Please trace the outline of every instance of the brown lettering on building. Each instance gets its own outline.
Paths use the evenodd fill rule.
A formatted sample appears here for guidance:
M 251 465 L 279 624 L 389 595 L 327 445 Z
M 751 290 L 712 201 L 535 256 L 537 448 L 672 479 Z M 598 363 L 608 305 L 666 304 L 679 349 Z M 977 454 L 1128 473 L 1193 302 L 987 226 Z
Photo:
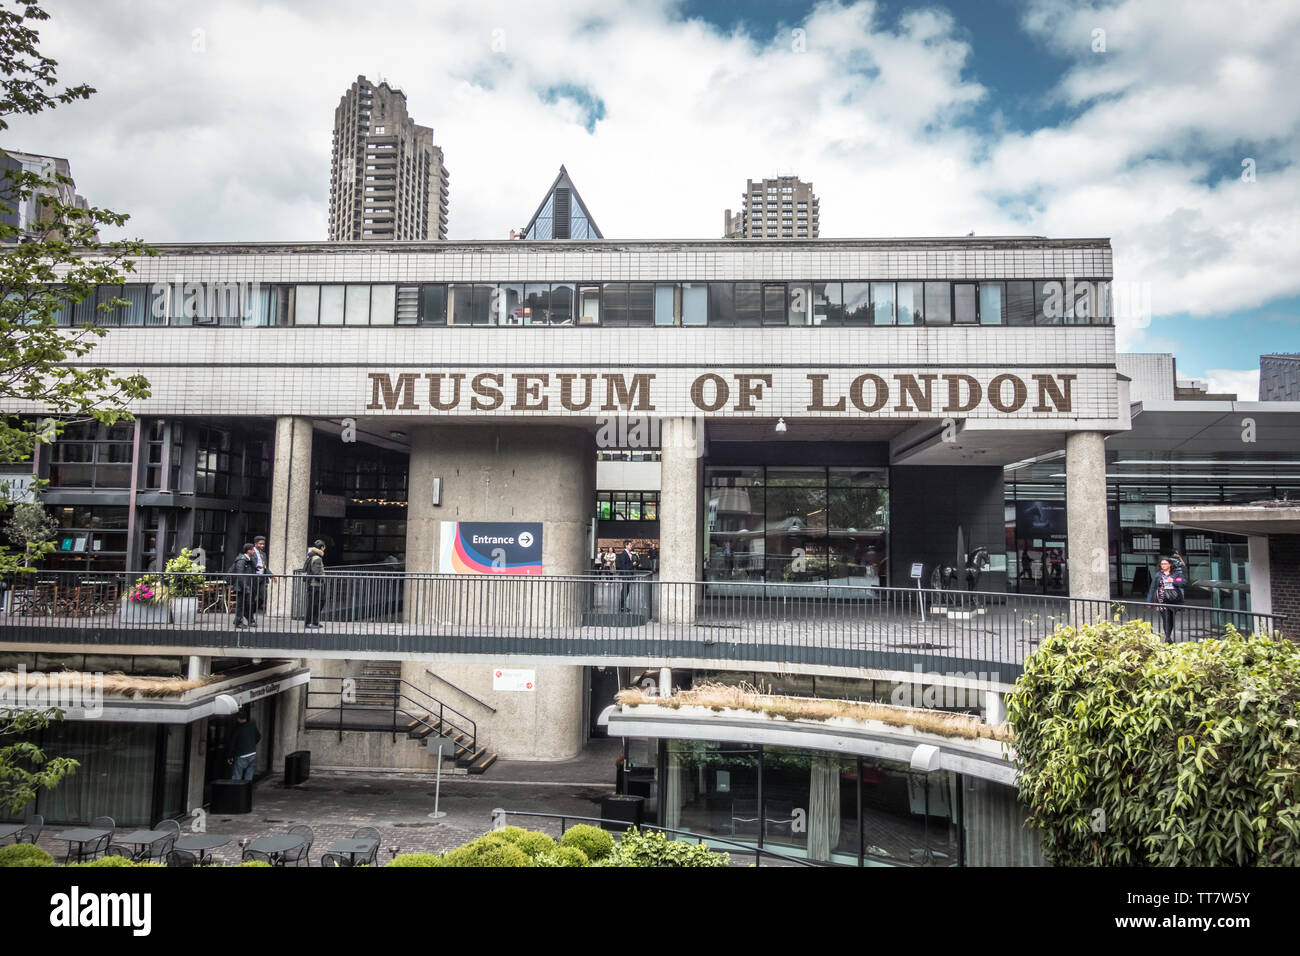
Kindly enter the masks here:
M 633 374 L 630 385 L 623 375 L 605 373 L 604 377 L 606 384 L 606 401 L 601 407 L 601 411 L 654 411 L 655 407 L 650 402 L 650 383 L 656 376 L 652 373 L 643 373 Z
M 978 380 L 969 374 L 947 374 L 942 377 L 948 382 L 948 401 L 941 411 L 948 412 L 966 412 L 971 410 L 979 404 L 982 396 L 982 388 Z M 963 403 L 961 395 L 961 387 L 963 383 L 968 387 L 967 398 Z
M 501 390 L 504 376 L 499 373 L 480 373 L 473 378 L 471 385 L 475 396 L 471 401 L 471 409 L 477 411 L 492 411 L 500 408 L 504 401 L 504 396 Z
M 1038 385 L 1038 395 L 1037 404 L 1033 407 L 1033 412 L 1049 412 L 1053 410 L 1047 403 L 1047 398 L 1051 399 L 1056 411 L 1068 413 L 1072 411 L 1071 382 L 1077 378 L 1077 374 L 1032 374 L 1032 378 Z M 1060 380 L 1061 384 L 1059 387 L 1056 380 Z
M 595 373 L 558 373 L 556 377 L 560 384 L 560 403 L 565 410 L 577 412 L 586 410 L 592 404 L 594 389 L 593 382 L 597 377 Z M 573 387 L 575 379 L 581 379 L 584 384 L 584 396 L 580 404 L 575 402 L 573 398 Z
M 368 374 L 372 387 L 372 401 L 366 406 L 366 410 L 419 410 L 414 395 L 415 384 L 418 377 L 416 373 L 402 373 L 398 375 L 396 385 L 389 374 L 372 372 Z
M 429 403 L 432 408 L 442 411 L 451 411 L 460 403 L 461 389 L 461 382 L 465 377 L 465 373 L 426 373 L 425 377 L 429 383 Z M 450 379 L 452 387 L 452 394 L 450 398 L 444 401 L 441 394 L 443 378 Z
M 1006 413 L 1013 413 L 1019 410 L 1025 403 L 1027 399 L 1027 388 L 1024 382 L 1016 376 L 1008 373 L 1004 373 L 997 376 L 990 381 L 988 388 L 988 402 L 999 411 Z M 1009 403 L 1003 401 L 1003 386 L 1010 382 L 1013 388 L 1012 398 Z
M 515 375 L 516 393 L 515 403 L 511 407 L 511 411 L 520 411 L 547 410 L 549 403 L 549 398 L 540 394 L 541 388 L 549 385 L 549 375 L 545 373 L 520 373 Z
M 900 386 L 899 402 L 893 409 L 899 412 L 917 411 L 922 412 L 930 412 L 932 408 L 932 383 L 938 378 L 937 374 L 922 373 L 919 377 L 908 374 L 897 374 L 893 376 Z
M 690 392 L 691 399 L 696 408 L 709 412 L 717 411 L 725 405 L 729 396 L 729 387 L 726 381 L 721 376 L 714 373 L 706 373 L 697 377 L 692 384 Z M 714 402 L 706 402 L 704 398 L 704 388 L 706 382 L 711 382 L 715 389 Z
M 849 386 L 849 399 L 855 407 L 864 412 L 876 412 L 889 401 L 889 388 L 886 382 L 879 376 L 872 373 L 866 373 L 855 378 Z M 874 396 L 871 403 L 867 403 L 864 399 L 864 386 L 869 380 L 872 384 L 874 389 Z
M 738 374 L 734 376 L 738 384 L 738 401 L 735 407 L 735 411 L 752 411 L 756 408 L 751 400 L 755 398 L 762 399 L 764 386 L 772 388 L 772 374 L 764 374 Z
M 807 377 L 812 387 L 812 399 L 806 411 L 815 412 L 838 412 L 846 410 L 846 402 L 844 397 L 840 397 L 835 405 L 831 406 L 826 405 L 824 399 L 825 382 L 829 379 L 829 374 L 819 373 L 808 373 Z

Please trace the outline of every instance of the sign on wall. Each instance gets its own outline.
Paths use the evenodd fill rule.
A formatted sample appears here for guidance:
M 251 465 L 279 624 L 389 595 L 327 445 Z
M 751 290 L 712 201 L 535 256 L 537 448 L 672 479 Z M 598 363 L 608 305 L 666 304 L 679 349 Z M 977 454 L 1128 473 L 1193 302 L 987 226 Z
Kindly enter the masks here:
M 535 669 L 516 669 L 496 668 L 493 673 L 493 691 L 533 692 L 536 687 Z
M 439 569 L 440 573 L 538 575 L 542 574 L 542 524 L 537 522 L 441 522 Z

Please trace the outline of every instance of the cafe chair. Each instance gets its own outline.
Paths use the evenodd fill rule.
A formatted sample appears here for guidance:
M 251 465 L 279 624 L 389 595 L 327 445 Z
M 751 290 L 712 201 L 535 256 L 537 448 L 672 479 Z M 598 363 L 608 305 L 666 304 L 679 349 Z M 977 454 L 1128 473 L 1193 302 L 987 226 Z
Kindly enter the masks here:
M 143 861 L 165 863 L 179 834 L 169 834 L 142 848 L 136 857 L 137 861 Z
M 167 853 L 166 860 L 167 867 L 194 867 L 198 865 L 198 855 L 188 851 L 172 849 Z
M 24 820 L 24 826 L 15 836 L 15 843 L 25 843 L 36 844 L 44 826 L 44 819 L 42 815 L 36 814 L 31 814 Z
M 110 844 L 104 851 L 102 855 L 105 857 L 120 857 L 132 860 L 136 860 L 136 854 L 134 850 L 126 845 L 118 844 Z
M 354 865 L 352 859 L 346 854 L 330 853 L 326 852 L 321 859 L 321 866 L 326 868 L 333 867 L 351 867 Z
M 382 842 L 382 836 L 377 828 L 369 826 L 357 827 L 353 834 L 353 839 L 374 839 L 376 843 L 374 849 L 363 857 L 358 857 L 353 865 L 374 865 L 377 859 L 379 847 Z
M 242 862 L 264 862 L 272 865 L 276 865 L 270 854 L 262 851 L 250 849 L 245 849 L 242 854 L 241 859 Z
M 181 834 L 181 827 L 177 821 L 170 819 L 165 819 L 158 822 L 154 825 L 153 829 L 159 831 L 169 831 L 173 834 L 174 838 L 179 838 Z
M 85 844 L 83 848 L 84 859 L 92 860 L 105 853 L 112 841 L 116 827 L 114 819 L 108 816 L 100 816 L 93 819 L 90 827 L 97 828 L 102 828 L 108 831 L 102 836 Z
M 304 840 L 303 845 L 287 852 L 282 855 L 281 860 L 283 865 L 292 864 L 296 866 L 301 864 L 305 861 L 310 866 L 309 852 L 314 842 L 314 830 L 308 825 L 297 825 L 290 828 L 289 833 L 302 836 Z

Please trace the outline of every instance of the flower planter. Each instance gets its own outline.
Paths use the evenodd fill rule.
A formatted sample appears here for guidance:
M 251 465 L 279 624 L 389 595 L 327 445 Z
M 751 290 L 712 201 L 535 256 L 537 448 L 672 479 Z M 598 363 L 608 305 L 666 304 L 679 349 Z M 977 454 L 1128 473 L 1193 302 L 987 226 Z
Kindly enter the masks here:
M 168 624 L 171 620 L 171 611 L 167 604 L 162 602 L 154 603 L 134 602 L 124 600 L 121 607 L 121 622 L 128 624 Z
M 173 597 L 171 603 L 171 622 L 178 624 L 191 625 L 195 623 L 198 607 L 198 599 L 196 595 L 192 597 Z

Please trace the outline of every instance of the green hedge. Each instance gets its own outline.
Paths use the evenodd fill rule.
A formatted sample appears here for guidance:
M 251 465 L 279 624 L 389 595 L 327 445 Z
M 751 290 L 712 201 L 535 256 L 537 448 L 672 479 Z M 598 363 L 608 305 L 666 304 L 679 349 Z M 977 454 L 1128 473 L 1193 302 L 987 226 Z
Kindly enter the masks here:
M 713 851 L 705 845 L 672 840 L 659 831 L 640 831 L 634 828 L 627 832 L 608 856 L 594 865 L 616 867 L 686 867 L 691 868 L 714 867 L 727 867 L 730 863 L 730 854 Z
M 0 847 L 0 867 L 46 867 L 55 865 L 52 855 L 43 849 L 31 844 L 22 843 Z
M 156 867 L 163 866 L 163 864 L 151 862 L 137 862 L 125 857 L 117 856 L 103 856 L 91 861 L 69 864 L 70 867 L 102 867 L 113 868 Z
M 611 835 L 598 827 L 587 824 L 579 824 L 564 832 L 559 844 L 564 847 L 573 847 L 581 851 L 593 863 L 602 860 L 614 849 L 614 841 Z
M 420 852 L 397 855 L 386 865 L 390 867 L 435 867 L 443 865 L 441 857 L 436 854 Z
M 537 855 L 534 860 L 536 867 L 585 867 L 589 865 L 589 861 L 586 855 L 575 846 L 557 846 L 553 849 L 545 851 Z
M 451 867 L 529 867 L 533 865 L 532 861 L 525 852 L 513 843 L 498 837 L 493 834 L 488 834 L 443 855 L 441 865 Z

